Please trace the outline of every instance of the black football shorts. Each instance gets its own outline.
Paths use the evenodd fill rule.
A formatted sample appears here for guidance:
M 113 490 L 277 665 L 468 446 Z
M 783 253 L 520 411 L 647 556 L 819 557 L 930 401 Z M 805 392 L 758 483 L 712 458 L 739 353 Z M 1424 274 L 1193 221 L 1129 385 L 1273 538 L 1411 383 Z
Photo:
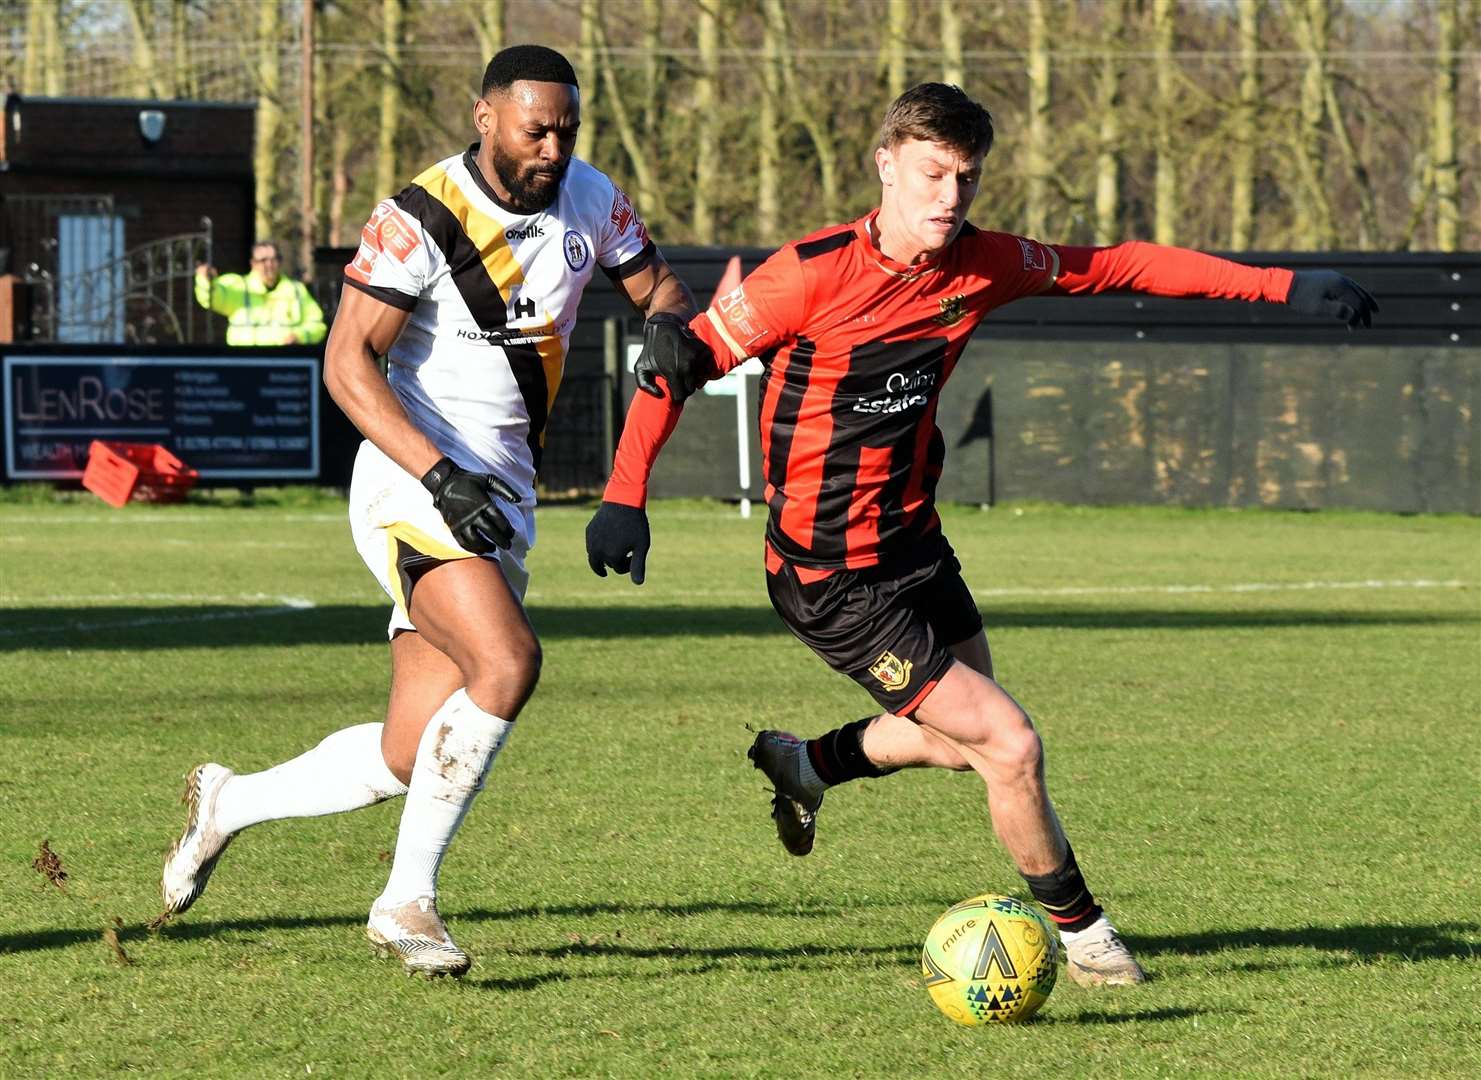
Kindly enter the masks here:
M 920 565 L 887 564 L 854 571 L 837 571 L 819 581 L 803 583 L 796 568 L 785 562 L 767 573 L 768 590 L 773 606 L 791 631 L 835 670 L 859 682 L 886 711 L 909 718 L 925 699 L 953 660 L 947 648 L 976 636 L 984 625 L 955 556 L 945 544 L 943 554 Z

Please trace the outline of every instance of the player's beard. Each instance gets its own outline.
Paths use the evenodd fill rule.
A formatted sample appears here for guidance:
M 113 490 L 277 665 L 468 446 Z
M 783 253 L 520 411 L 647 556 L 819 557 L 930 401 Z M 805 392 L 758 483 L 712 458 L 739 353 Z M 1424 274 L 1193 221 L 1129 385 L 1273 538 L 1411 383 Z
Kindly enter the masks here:
M 536 212 L 546 209 L 555 201 L 559 193 L 561 181 L 569 164 L 569 158 L 552 168 L 535 163 L 524 164 L 504 152 L 497 140 L 492 147 L 492 163 L 499 181 L 509 193 L 513 205 L 523 211 Z

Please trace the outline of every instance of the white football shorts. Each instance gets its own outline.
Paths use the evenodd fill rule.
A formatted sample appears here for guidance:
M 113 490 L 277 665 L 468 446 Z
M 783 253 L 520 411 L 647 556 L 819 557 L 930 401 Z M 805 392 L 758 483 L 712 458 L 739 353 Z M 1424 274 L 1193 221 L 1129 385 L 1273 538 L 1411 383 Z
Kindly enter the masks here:
M 367 440 L 362 442 L 355 461 L 350 489 L 349 518 L 353 540 L 363 560 L 394 604 L 388 627 L 388 639 L 401 630 L 416 630 L 407 610 L 402 577 L 398 567 L 399 545 L 403 543 L 422 554 L 446 560 L 479 557 L 459 547 L 423 485 Z M 497 561 L 516 597 L 522 602 L 529 584 L 525 559 L 534 539 L 534 508 L 502 503 L 515 534 L 510 549 L 482 557 Z

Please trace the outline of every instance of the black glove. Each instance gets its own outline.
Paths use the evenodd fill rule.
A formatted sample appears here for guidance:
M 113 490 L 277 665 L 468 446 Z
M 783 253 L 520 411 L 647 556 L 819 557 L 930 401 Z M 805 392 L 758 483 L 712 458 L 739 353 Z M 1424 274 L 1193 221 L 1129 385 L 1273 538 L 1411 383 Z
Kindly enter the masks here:
M 662 376 L 667 382 L 671 399 L 680 404 L 699 387 L 713 371 L 713 355 L 707 346 L 689 329 L 687 321 L 673 312 L 660 312 L 648 318 L 645 324 L 642 351 L 635 364 L 634 370 L 637 386 L 646 393 L 661 398 L 664 394 L 655 377 Z
M 482 555 L 509 548 L 515 532 L 495 499 L 500 498 L 517 504 L 520 498 L 505 482 L 491 474 L 473 473 L 459 467 L 445 456 L 421 478 L 422 484 L 432 493 L 433 502 L 460 546 L 471 553 Z
M 1295 271 L 1286 301 L 1287 305 L 1303 314 L 1334 317 L 1346 322 L 1350 330 L 1360 325 L 1371 329 L 1373 313 L 1378 312 L 1378 305 L 1372 296 L 1352 279 L 1333 270 Z
M 639 586 L 644 582 L 646 556 L 650 546 L 650 533 L 645 509 L 603 501 L 586 528 L 586 544 L 589 566 L 598 576 L 605 577 L 608 565 L 620 574 L 631 572 L 632 583 Z

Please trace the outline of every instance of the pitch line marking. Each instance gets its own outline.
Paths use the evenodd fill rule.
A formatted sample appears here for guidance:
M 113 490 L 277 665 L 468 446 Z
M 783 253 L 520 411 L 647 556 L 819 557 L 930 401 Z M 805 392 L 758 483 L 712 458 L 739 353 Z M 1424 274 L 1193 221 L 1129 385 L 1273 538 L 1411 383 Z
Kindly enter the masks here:
M 47 635 L 68 632 L 125 629 L 153 626 L 236 620 L 290 614 L 312 609 L 316 606 L 312 601 L 301 597 L 249 594 L 237 596 L 211 596 L 164 594 L 120 594 L 116 595 L 28 598 L 30 603 L 50 601 L 103 601 L 114 602 L 190 600 L 199 603 L 239 603 L 252 600 L 276 601 L 274 605 L 219 612 L 206 612 L 166 616 L 145 616 L 123 620 L 93 621 L 79 620 L 42 626 L 19 627 L 0 630 L 0 638 Z M 0 595 L 0 604 L 27 598 Z
M 1415 589 L 1461 589 L 1474 587 L 1476 583 L 1455 579 L 1440 580 L 1432 579 L 1395 580 L 1367 579 L 1351 581 L 1260 582 L 1225 585 L 1197 585 L 1175 584 L 1170 585 L 973 589 L 973 595 L 981 597 L 1043 597 L 1148 594 L 1174 595 L 1185 594 L 1231 594 L 1284 591 Z

